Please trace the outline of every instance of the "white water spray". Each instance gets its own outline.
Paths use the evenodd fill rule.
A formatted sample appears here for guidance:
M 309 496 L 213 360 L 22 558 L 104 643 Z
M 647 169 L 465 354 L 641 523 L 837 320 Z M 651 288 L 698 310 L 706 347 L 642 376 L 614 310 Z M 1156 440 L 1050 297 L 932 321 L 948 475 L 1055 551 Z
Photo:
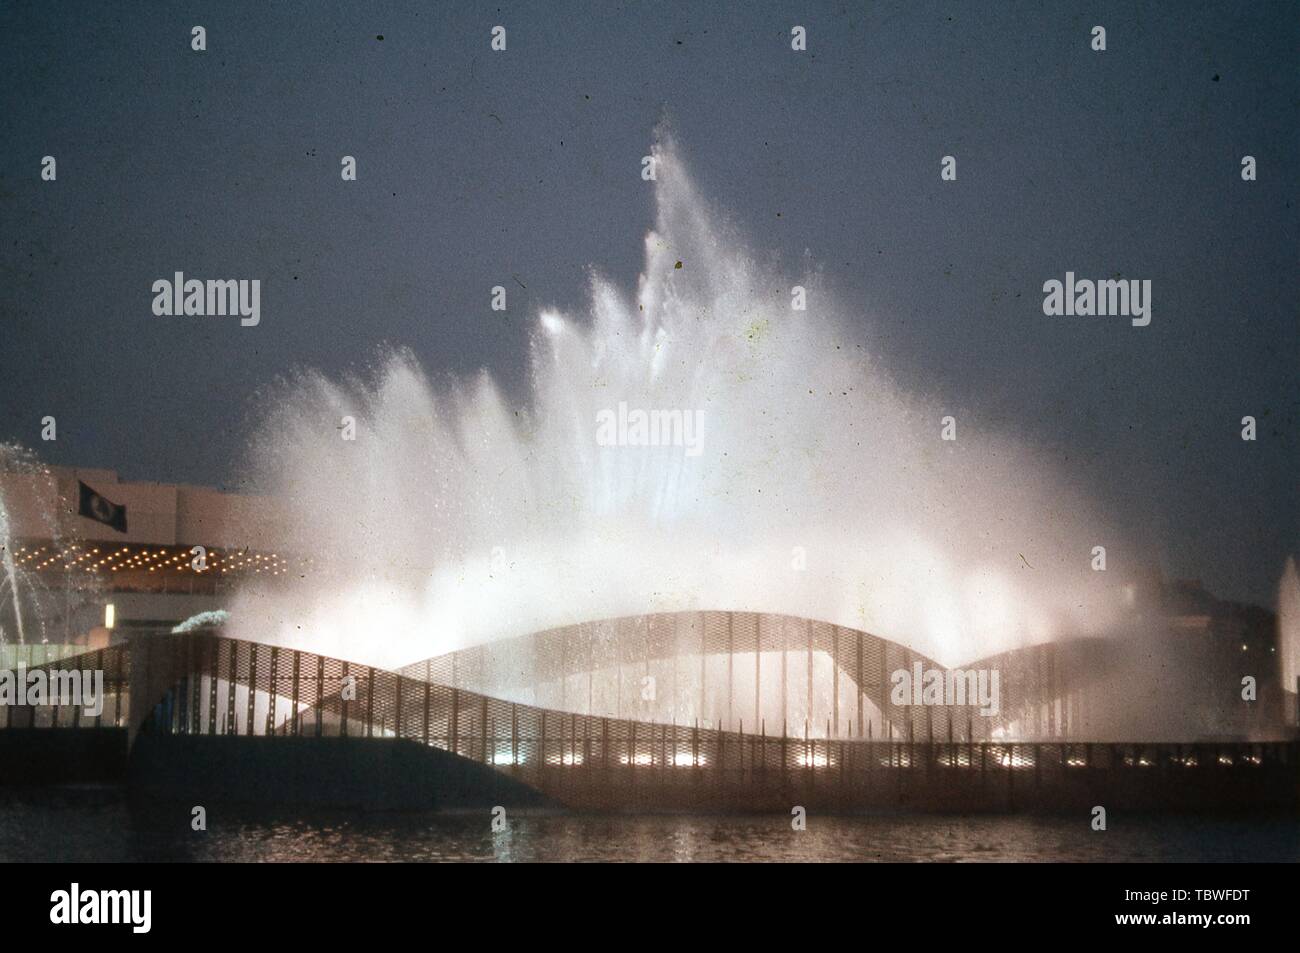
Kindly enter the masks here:
M 22 569 L 16 557 L 19 543 L 10 501 L 5 500 L 5 484 L 30 488 L 41 487 L 46 493 L 27 493 L 30 498 L 51 498 L 52 477 L 31 452 L 17 445 L 0 444 L 0 646 L 7 644 L 26 644 L 33 633 L 41 643 L 47 640 L 48 608 L 49 599 L 48 584 Z M 42 538 L 57 542 L 61 539 L 55 514 L 41 511 L 37 516 Z M 29 617 L 36 632 L 29 633 Z
M 9 517 L 3 498 L 0 497 L 0 572 L 0 601 L 6 598 L 10 601 L 18 645 L 25 642 L 25 630 L 19 593 L 18 570 L 14 560 L 13 549 L 13 542 Z M 9 639 L 4 626 L 0 624 L 0 646 Z
M 295 529 L 289 545 L 327 568 L 287 588 L 263 583 L 243 590 L 232 608 L 231 633 L 391 667 L 472 644 L 580 621 L 657 611 L 723 609 L 785 613 L 834 622 L 895 639 L 950 665 L 1061 635 L 1094 633 L 1111 618 L 1115 585 L 1089 565 L 1094 544 L 1117 541 L 1040 456 L 1011 440 L 981 431 L 969 417 L 906 393 L 861 348 L 863 320 L 849 323 L 814 276 L 790 280 L 757 265 L 736 237 L 720 233 L 672 147 L 657 149 L 657 223 L 646 239 L 646 267 L 632 299 L 607 280 L 593 278 L 588 316 L 542 313 L 533 343 L 532 399 L 528 408 L 511 408 L 487 373 L 444 389 L 433 388 L 413 356 L 402 351 L 383 354 L 370 373 L 340 382 L 305 372 L 277 392 L 251 451 L 260 487 L 287 500 Z M 598 425 L 623 404 L 637 410 L 700 415 L 698 455 L 671 441 L 598 440 Z M 808 310 L 791 309 L 793 284 L 808 286 Z M 940 440 L 942 417 L 957 417 L 957 441 Z M 356 441 L 341 440 L 340 421 L 348 415 L 357 420 Z

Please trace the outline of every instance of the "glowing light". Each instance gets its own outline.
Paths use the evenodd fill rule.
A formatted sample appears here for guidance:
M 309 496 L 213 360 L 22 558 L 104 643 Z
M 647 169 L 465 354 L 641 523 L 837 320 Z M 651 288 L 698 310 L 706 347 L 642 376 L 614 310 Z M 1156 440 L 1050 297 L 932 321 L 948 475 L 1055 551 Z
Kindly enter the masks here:
M 832 763 L 825 753 L 804 751 L 799 754 L 798 759 L 798 763 L 800 767 L 807 767 L 820 768 L 829 766 Z
M 577 752 L 564 752 L 563 754 L 555 755 L 549 755 L 546 760 L 547 765 L 579 766 L 583 764 L 584 759 L 582 754 Z

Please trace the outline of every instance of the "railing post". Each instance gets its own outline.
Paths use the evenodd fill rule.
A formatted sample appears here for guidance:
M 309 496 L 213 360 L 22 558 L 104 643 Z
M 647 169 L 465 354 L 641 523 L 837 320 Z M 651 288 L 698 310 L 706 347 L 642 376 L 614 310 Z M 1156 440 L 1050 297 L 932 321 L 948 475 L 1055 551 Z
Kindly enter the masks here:
M 268 709 L 265 734 L 269 736 L 275 734 L 275 718 L 276 714 L 278 689 L 278 669 L 279 651 L 278 646 L 272 646 L 270 654 L 270 688 L 268 698 Z
M 119 690 L 116 697 L 113 725 L 121 727 L 124 721 L 123 714 L 123 696 L 125 695 L 129 707 L 131 656 L 123 645 L 117 657 L 118 673 L 118 684 Z
M 1014 797 L 1014 774 L 1015 744 L 1012 744 L 1008 750 L 1007 759 L 1008 770 L 1007 777 L 1007 786 L 1008 808 L 1010 810 L 1014 809 L 1015 804 Z
M 185 733 L 188 728 L 189 716 L 188 712 L 189 694 L 189 683 L 187 675 L 182 674 L 176 686 L 177 709 L 176 714 L 176 733 Z M 78 710 L 74 707 L 73 716 L 73 727 L 76 727 Z
M 180 678 L 179 696 L 180 700 L 177 729 L 179 733 L 190 734 L 192 716 L 190 714 L 193 693 L 192 688 L 193 674 L 193 632 L 183 636 L 180 645 L 173 650 L 173 656 L 180 656 L 179 668 Z
M 699 705 L 697 714 L 707 711 L 707 697 L 706 693 L 707 679 L 707 642 L 704 612 L 699 612 L 698 617 L 700 632 L 700 686 Z
M 544 777 L 547 765 L 546 728 L 546 709 L 540 709 L 540 749 L 539 768 Z
M 191 704 L 190 725 L 188 729 L 192 734 L 199 734 L 201 726 L 201 684 L 202 678 L 199 645 L 201 645 L 200 638 L 197 634 L 192 634 L 189 638 L 189 644 L 187 652 L 187 664 L 191 681 Z
M 294 649 L 292 659 L 292 684 L 291 689 L 292 695 L 291 699 L 292 709 L 291 714 L 292 724 L 291 728 L 293 736 L 298 736 L 300 731 L 299 699 L 300 695 L 300 671 L 301 653 Z
M 864 652 L 862 634 L 856 631 L 854 635 L 857 651 L 857 670 L 856 679 L 858 737 L 861 738 L 863 733 L 865 687 L 863 684 Z
M 734 708 L 733 704 L 734 696 L 734 612 L 729 611 L 727 615 L 728 643 L 728 658 L 727 673 L 728 681 L 726 727 L 730 730 L 734 717 Z
M 348 727 L 348 703 L 347 694 L 345 689 L 350 675 L 350 668 L 349 664 L 346 660 L 342 662 L 342 683 L 340 687 L 340 737 L 345 737 L 349 734 Z
M 71 727 L 76 728 L 80 728 L 80 714 L 82 706 L 74 705 L 72 706 L 71 723 Z M 58 712 L 56 708 L 55 725 L 58 726 Z
M 718 775 L 722 784 L 725 789 L 726 777 L 726 753 L 725 749 L 726 741 L 726 733 L 719 724 L 719 729 L 717 735 L 717 769 Z
M 323 707 L 324 697 L 325 663 L 324 656 L 318 655 L 317 672 L 316 712 L 315 723 L 315 737 L 321 737 L 323 732 Z
M 207 722 L 207 734 L 211 736 L 217 734 L 217 713 L 219 662 L 219 644 L 214 637 L 208 637 L 206 641 L 207 647 L 206 653 L 207 657 L 208 699 L 209 708 Z
M 398 738 L 402 738 L 402 707 L 403 685 L 406 680 L 404 676 L 398 675 L 396 686 L 395 715 L 395 724 L 394 735 Z
M 139 654 L 143 657 L 143 676 L 137 681 L 142 687 L 149 686 L 150 665 L 153 643 L 152 637 L 147 636 L 137 637 L 143 639 L 142 645 L 143 649 Z M 30 726 L 35 728 L 36 709 L 34 705 L 30 709 Z M 31 657 L 31 646 L 28 646 L 28 665 L 30 669 Z M 147 711 L 151 712 L 155 710 L 155 706 L 151 705 Z M 131 651 L 132 657 L 137 654 Z
M 588 772 L 588 778 L 592 765 L 591 736 L 591 729 L 592 717 L 589 715 L 584 717 L 583 746 L 583 758 L 582 765 L 584 772 Z
M 782 783 L 783 789 L 788 787 L 788 763 L 787 744 L 788 728 L 785 721 L 783 720 L 782 732 L 780 746 L 782 773 Z M 783 651 L 783 659 L 785 653 Z
M 602 739 L 601 743 L 602 749 L 602 766 L 607 769 L 609 765 L 609 744 L 608 717 L 602 717 Z
M 365 737 L 373 737 L 374 699 L 374 667 L 367 666 L 367 700 L 366 704 L 364 732 Z
M 833 734 L 828 732 L 828 737 L 839 737 L 840 732 L 839 703 L 839 676 L 840 670 L 839 647 L 839 627 L 834 625 L 831 629 L 832 637 L 832 716 Z
M 808 717 L 813 713 L 813 671 L 814 667 L 813 656 L 813 632 L 811 620 L 806 620 L 807 645 L 806 650 L 806 691 L 805 712 Z
M 230 646 L 230 663 L 228 673 L 227 708 L 224 734 L 237 734 L 237 721 L 235 705 L 236 696 L 237 663 L 238 647 L 239 643 L 231 641 Z
M 97 654 L 97 659 L 96 666 L 99 671 L 104 671 L 105 667 L 105 651 L 101 648 Z M 99 729 L 102 725 L 102 710 L 104 706 L 100 705 L 101 712 L 94 717 L 94 726 Z M 107 686 L 107 677 L 104 682 Z
M 459 692 L 458 688 L 452 687 L 452 703 L 449 730 L 451 746 L 450 749 L 453 754 L 459 754 L 459 724 L 458 720 L 459 708 Z
M 250 736 L 254 735 L 254 728 L 257 673 L 257 653 L 258 643 L 252 642 L 250 646 L 249 675 L 247 689 L 246 722 L 245 735 Z
M 430 682 L 426 680 L 424 684 L 423 727 L 423 741 L 424 745 L 428 746 L 430 742 L 430 717 L 431 695 L 431 686 Z

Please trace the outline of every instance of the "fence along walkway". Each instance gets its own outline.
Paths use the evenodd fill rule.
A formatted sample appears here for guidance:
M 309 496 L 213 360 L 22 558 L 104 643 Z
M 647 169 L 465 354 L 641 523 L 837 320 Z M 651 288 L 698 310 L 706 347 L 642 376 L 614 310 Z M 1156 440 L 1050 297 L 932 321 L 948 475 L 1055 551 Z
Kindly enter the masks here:
M 90 722 L 67 710 L 32 711 L 30 725 L 85 728 L 117 725 L 142 710 L 141 730 L 196 735 L 352 736 L 408 739 L 491 765 L 569 807 L 604 809 L 666 808 L 788 810 L 791 804 L 836 809 L 902 804 L 933 807 L 1008 806 L 1029 802 L 1061 803 L 1081 790 L 1080 781 L 1123 778 L 1128 787 L 1176 789 L 1184 794 L 1255 791 L 1265 779 L 1294 800 L 1298 755 L 1296 742 L 1217 745 L 864 741 L 783 737 L 556 712 L 308 652 L 225 638 L 210 631 L 177 635 L 132 636 L 129 643 L 44 664 L 63 668 L 103 666 L 111 693 L 102 715 Z
M 1093 695 L 1115 662 L 1103 640 L 1087 639 L 1032 645 L 964 668 L 997 670 L 1000 677 L 999 713 L 993 717 L 975 716 L 973 705 L 900 706 L 892 703 L 892 672 L 944 669 L 938 662 L 902 644 L 853 628 L 780 614 L 730 611 L 690 611 L 615 618 L 571 625 L 461 649 L 401 668 L 401 674 L 492 696 L 522 699 L 545 709 L 642 721 L 702 723 L 737 731 L 748 725 L 752 733 L 766 721 L 770 734 L 867 740 L 988 741 L 1006 737 L 1022 740 L 1089 740 L 1088 721 L 1105 702 Z M 640 695 L 643 676 L 652 676 L 660 691 L 650 705 Z
M 19 728 L 79 728 L 126 727 L 129 720 L 130 676 L 130 652 L 125 644 L 73 654 L 75 647 L 62 645 L 26 644 L 4 646 L 0 662 L 0 668 L 14 673 L 15 678 L 37 670 L 49 673 L 55 670 L 103 673 L 103 703 L 98 714 L 89 714 L 87 706 L 66 704 L 18 705 L 0 704 L 0 729 Z

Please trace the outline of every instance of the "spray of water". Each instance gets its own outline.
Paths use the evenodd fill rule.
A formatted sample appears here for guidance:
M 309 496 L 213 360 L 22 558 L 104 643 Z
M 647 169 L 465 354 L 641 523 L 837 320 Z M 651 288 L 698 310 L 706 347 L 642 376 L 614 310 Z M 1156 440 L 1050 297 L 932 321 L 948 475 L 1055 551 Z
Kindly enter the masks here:
M 37 524 L 41 527 L 40 538 L 52 541 L 58 546 L 62 538 L 56 514 L 40 509 L 38 501 L 53 499 L 53 476 L 28 449 L 12 444 L 0 444 L 0 645 L 47 641 L 53 601 L 49 581 L 21 568 L 16 557 L 19 543 L 16 521 L 3 491 L 6 485 L 23 489 L 29 513 L 34 509 Z M 70 600 L 65 598 L 65 612 Z
M 23 644 L 25 640 L 25 628 L 23 620 L 22 605 L 19 594 L 20 583 L 14 558 L 10 519 L 2 498 L 0 498 L 0 599 L 8 602 L 12 616 L 17 644 Z M 5 626 L 0 622 L 0 645 L 9 640 Z
M 1289 692 L 1300 692 L 1300 574 L 1297 570 L 1296 560 L 1294 556 L 1287 558 L 1278 591 L 1278 645 L 1281 686 Z
M 635 294 L 594 276 L 588 315 L 542 313 L 534 334 L 530 402 L 512 408 L 488 374 L 435 388 L 409 352 L 385 352 L 366 370 L 340 382 L 306 371 L 279 386 L 250 450 L 260 486 L 287 501 L 295 530 L 289 545 L 327 568 L 291 586 L 249 586 L 232 607 L 233 634 L 310 648 L 380 665 L 400 664 L 464 646 L 579 621 L 657 611 L 727 609 L 786 613 L 839 623 L 896 639 L 950 665 L 1057 636 L 1096 632 L 1111 617 L 1114 585 L 1089 565 L 1093 544 L 1116 540 L 1040 456 L 1004 436 L 982 431 L 960 413 L 908 393 L 861 346 L 872 319 L 838 308 L 815 274 L 791 279 L 758 262 L 702 202 L 671 143 L 657 148 L 657 218 Z M 598 425 L 620 415 L 624 411 L 670 411 L 694 422 L 699 447 L 604 445 Z M 808 310 L 792 309 L 793 284 L 807 287 Z M 941 419 L 956 416 L 956 441 L 941 441 Z M 357 419 L 356 439 L 341 439 L 346 415 Z

